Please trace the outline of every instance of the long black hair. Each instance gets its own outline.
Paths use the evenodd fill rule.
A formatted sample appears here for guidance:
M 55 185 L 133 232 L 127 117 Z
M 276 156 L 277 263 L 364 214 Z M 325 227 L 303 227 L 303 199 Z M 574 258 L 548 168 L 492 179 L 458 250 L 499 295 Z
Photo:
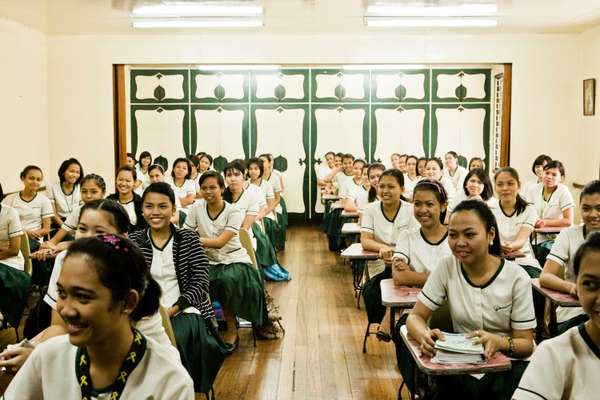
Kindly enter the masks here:
M 383 173 L 386 169 L 384 165 L 380 163 L 374 163 L 369 166 L 367 172 L 367 173 L 370 178 L 370 174 L 372 170 L 379 170 Z M 377 198 L 377 192 L 376 188 L 371 185 L 368 194 L 368 201 L 369 203 L 373 202 L 378 199 Z
M 110 290 L 113 303 L 125 300 L 130 290 L 136 290 L 139 295 L 139 301 L 130 316 L 133 321 L 138 321 L 143 317 L 153 315 L 158 311 L 161 292 L 160 286 L 152 277 L 148 266 L 142 253 L 135 244 L 123 236 L 103 234 L 96 236 L 79 239 L 72 242 L 67 252 L 65 260 L 75 255 L 85 255 L 91 262 L 102 285 Z
M 501 256 L 501 249 L 499 229 L 494 215 L 486 203 L 478 200 L 465 200 L 458 204 L 456 208 L 453 211 L 452 216 L 462 211 L 471 211 L 475 213 L 484 224 L 488 233 L 493 229 L 495 233 L 492 244 L 489 245 L 489 253 L 499 257 Z
M 518 172 L 514 168 L 510 167 L 502 167 L 495 172 L 494 179 L 495 183 L 498 177 L 502 173 L 506 173 L 508 174 L 519 183 L 520 183 Z M 520 215 L 526 208 L 529 203 L 518 193 L 517 194 L 515 207 L 516 215 Z
M 493 189 L 492 184 L 488 175 L 484 170 L 479 168 L 474 169 L 469 171 L 466 176 L 463 182 L 463 191 L 468 198 L 469 194 L 467 187 L 468 181 L 473 176 L 478 178 L 483 184 L 484 188 L 481 194 L 481 197 L 485 202 L 493 196 Z
M 108 199 L 100 199 L 98 200 L 94 200 L 88 203 L 84 204 L 80 211 L 79 220 L 81 220 L 81 218 L 87 210 L 100 210 L 106 212 L 112 216 L 113 221 L 113 225 L 119 234 L 123 234 L 127 233 L 130 227 L 130 220 L 127 212 L 121 204 L 114 200 Z

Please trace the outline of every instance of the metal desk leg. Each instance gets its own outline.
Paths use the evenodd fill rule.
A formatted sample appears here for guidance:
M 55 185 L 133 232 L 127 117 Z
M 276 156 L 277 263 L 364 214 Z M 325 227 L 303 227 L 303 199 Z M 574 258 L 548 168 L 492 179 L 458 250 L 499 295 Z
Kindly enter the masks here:
M 552 338 L 557 336 L 557 323 L 556 308 L 554 302 L 550 301 L 550 314 L 549 329 L 551 337 Z

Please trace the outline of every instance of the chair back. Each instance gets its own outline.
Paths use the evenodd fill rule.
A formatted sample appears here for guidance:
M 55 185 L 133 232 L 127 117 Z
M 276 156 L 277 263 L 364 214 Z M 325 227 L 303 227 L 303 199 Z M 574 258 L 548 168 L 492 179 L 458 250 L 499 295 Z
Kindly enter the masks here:
M 244 247 L 250 258 L 254 267 L 258 270 L 258 265 L 252 242 L 248 233 L 245 229 L 241 228 L 240 227 L 239 236 L 242 247 Z
M 21 236 L 20 250 L 22 255 L 24 259 L 24 272 L 31 276 L 32 274 L 32 268 L 31 253 L 27 234 L 23 233 Z
M 176 342 L 175 336 L 173 330 L 167 311 L 164 307 L 160 306 L 159 307 L 159 312 L 161 317 L 162 323 L 162 324 L 169 339 L 174 347 L 177 347 Z

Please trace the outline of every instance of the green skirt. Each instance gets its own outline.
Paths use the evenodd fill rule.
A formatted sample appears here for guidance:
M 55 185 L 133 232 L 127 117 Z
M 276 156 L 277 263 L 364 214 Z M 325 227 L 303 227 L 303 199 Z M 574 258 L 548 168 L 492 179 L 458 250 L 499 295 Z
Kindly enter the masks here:
M 31 280 L 32 284 L 35 284 L 43 287 L 48 285 L 51 274 L 53 269 L 54 263 L 54 259 L 49 259 L 44 261 L 40 261 L 32 257 L 32 275 Z M 33 253 L 39 250 L 40 246 L 40 242 L 33 238 L 29 238 L 30 252 Z
M 210 321 L 205 321 L 201 315 L 192 313 L 180 313 L 170 320 L 171 322 L 176 342 L 180 355 L 182 363 L 192 378 L 194 383 L 194 391 L 197 393 L 208 393 L 211 389 L 222 364 L 227 353 L 227 349 L 225 344 L 214 327 L 211 326 Z
M 365 283 L 361 290 L 369 323 L 381 323 L 385 315 L 386 307 L 382 305 L 381 291 L 380 284 L 381 280 L 391 278 L 392 276 L 391 268 L 386 267 L 384 271 L 378 274 Z
M 252 226 L 252 231 L 256 240 L 257 244 L 256 253 L 256 257 L 259 265 L 263 267 L 267 267 L 278 263 L 275 251 L 268 236 L 263 232 L 259 225 L 255 223 Z
M 275 221 L 267 217 L 263 219 L 265 227 L 265 233 L 276 250 L 285 250 L 285 229 L 282 225 Z
M 279 204 L 281 208 L 280 221 L 281 224 L 284 228 L 288 226 L 288 215 L 286 203 L 283 196 L 280 196 L 280 202 Z
M 13 327 L 18 327 L 26 304 L 27 298 L 26 292 L 31 282 L 30 276 L 26 273 L 17 269 L 0 263 L 0 310 L 4 317 L 4 321 L 8 323 Z
M 243 263 L 233 263 L 229 264 L 223 264 L 211 265 L 209 270 L 210 290 L 211 299 L 218 301 L 234 314 L 246 320 L 251 322 L 256 326 L 261 326 L 268 318 L 265 298 L 264 293 L 264 285 L 261 277 L 259 271 L 249 264 Z

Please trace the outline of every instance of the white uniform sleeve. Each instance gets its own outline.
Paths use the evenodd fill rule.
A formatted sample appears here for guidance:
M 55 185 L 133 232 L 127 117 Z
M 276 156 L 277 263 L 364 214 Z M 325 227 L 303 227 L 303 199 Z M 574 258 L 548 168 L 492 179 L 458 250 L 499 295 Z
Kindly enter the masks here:
M 55 259 L 53 268 L 48 285 L 46 294 L 43 299 L 50 307 L 56 310 L 56 303 L 58 298 L 57 285 L 58 278 L 62 269 L 64 257 L 61 253 Z
M 235 207 L 231 207 L 228 215 L 224 230 L 232 232 L 236 234 L 238 233 L 244 219 L 241 210 Z
M 447 299 L 447 292 L 449 275 L 448 271 L 452 264 L 452 256 L 441 259 L 439 264 L 429 276 L 422 290 L 418 295 L 418 300 L 426 306 L 430 311 L 435 311 L 445 303 Z
M 375 229 L 374 218 L 374 210 L 376 209 L 371 206 L 370 206 L 365 209 L 365 211 L 362 216 L 361 223 L 361 232 L 364 232 L 374 234 Z
M 565 190 L 561 190 L 561 194 L 559 198 L 559 206 L 561 211 L 564 211 L 568 209 L 576 207 L 575 206 L 574 201 L 571 193 L 565 185 L 561 187 Z
M 396 242 L 396 244 L 393 257 L 399 259 L 405 263 L 410 265 L 410 248 L 409 235 L 411 231 L 407 230 L 402 232 L 401 232 Z
M 516 400 L 532 400 L 559 399 L 563 398 L 565 379 L 567 373 L 561 363 L 561 358 L 548 342 L 542 342 L 535 351 L 526 369 L 512 398 Z
M 9 210 L 8 233 L 9 238 L 20 236 L 24 233 L 17 211 L 11 208 L 7 210 Z
M 560 266 L 565 266 L 568 261 L 570 257 L 569 252 L 569 242 L 568 229 L 560 232 L 556 238 L 553 244 L 550 252 L 546 258 L 555 262 Z
M 518 271 L 519 275 L 514 284 L 512 293 L 513 301 L 510 319 L 511 323 L 511 329 L 520 330 L 534 329 L 536 326 L 536 321 L 533 303 L 531 280 L 524 270 L 520 269 Z
M 272 177 L 273 177 L 272 181 L 273 182 L 269 181 L 271 184 L 273 188 L 274 193 L 277 193 L 282 191 L 281 186 L 281 182 L 279 178 L 280 177 L 275 174 L 275 176 L 272 172 Z
M 265 182 L 266 184 L 266 192 L 265 194 L 267 199 L 274 199 L 274 193 L 273 186 L 269 183 L 271 182 Z
M 252 215 L 257 216 L 259 211 L 260 205 L 259 207 L 260 199 L 258 193 L 253 191 L 253 192 L 249 193 L 248 203 L 248 207 L 246 211 L 247 216 L 248 215 Z
M 195 231 L 198 226 L 199 222 L 199 219 L 198 221 L 200 211 L 201 203 L 195 203 L 191 205 L 185 220 L 184 224 L 184 228 L 187 228 Z
M 51 201 L 46 197 L 44 196 L 42 199 L 41 217 L 42 219 L 52 217 L 54 216 L 54 212 Z
M 339 188 L 339 197 L 341 198 L 345 198 L 349 197 L 349 187 L 350 179 L 343 181 L 340 187 Z
M 525 211 L 525 218 L 521 226 L 522 227 L 527 227 L 533 229 L 531 230 L 535 229 L 535 224 L 538 218 L 537 212 L 536 208 L 532 205 L 531 204 L 526 207 Z

